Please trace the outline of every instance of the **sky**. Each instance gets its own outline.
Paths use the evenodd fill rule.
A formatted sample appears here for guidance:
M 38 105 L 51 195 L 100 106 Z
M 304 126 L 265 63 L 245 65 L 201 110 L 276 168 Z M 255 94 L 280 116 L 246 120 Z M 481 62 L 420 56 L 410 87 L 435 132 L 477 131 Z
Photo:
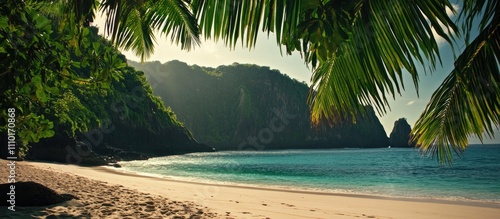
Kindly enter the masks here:
M 221 42 L 215 42 L 211 40 L 202 41 L 202 45 L 190 51 L 181 50 L 179 46 L 171 43 L 169 39 L 164 36 L 157 35 L 157 44 L 155 48 L 155 52 L 147 61 L 159 61 L 162 63 L 174 60 L 185 62 L 190 65 L 196 64 L 200 66 L 215 67 L 222 65 L 230 65 L 236 62 L 242 64 L 256 64 L 262 66 L 268 66 L 272 69 L 276 69 L 285 74 L 309 85 L 312 72 L 305 64 L 299 53 L 294 53 L 291 55 L 281 54 L 273 34 L 268 37 L 266 33 L 261 33 L 258 38 L 256 46 L 250 50 L 241 46 L 237 47 L 232 50 Z M 442 66 L 438 65 L 435 71 L 424 73 L 423 69 L 420 74 L 419 89 L 419 96 L 408 73 L 403 79 L 405 89 L 401 95 L 396 95 L 395 98 L 389 101 L 390 111 L 382 115 L 377 115 L 388 136 L 392 130 L 395 121 L 404 117 L 412 127 L 424 110 L 433 92 L 436 90 L 453 68 L 454 56 L 448 44 L 440 37 L 437 38 L 439 44 L 442 61 Z M 495 134 L 496 139 L 484 138 L 483 143 L 489 144 L 493 143 L 500 144 L 500 131 L 496 129 Z M 121 51 L 129 60 L 140 61 L 140 58 L 130 51 Z M 102 31 L 104 23 L 102 18 L 98 18 L 95 23 Z M 470 143 L 475 144 L 482 143 L 476 138 L 471 138 Z M 455 16 L 448 10 L 450 17 Z M 455 9 L 459 9 L 459 5 L 454 5 Z

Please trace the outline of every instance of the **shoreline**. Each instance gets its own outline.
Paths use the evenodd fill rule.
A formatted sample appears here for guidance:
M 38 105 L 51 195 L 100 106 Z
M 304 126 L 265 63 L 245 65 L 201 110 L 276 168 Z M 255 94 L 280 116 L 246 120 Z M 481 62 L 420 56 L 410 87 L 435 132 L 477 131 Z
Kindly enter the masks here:
M 115 202 L 112 206 L 101 204 L 102 200 L 94 194 L 96 190 L 106 189 L 111 191 L 107 199 L 111 200 L 116 199 L 124 200 L 122 192 L 112 192 L 119 188 L 129 193 L 139 193 L 135 197 L 151 197 L 158 201 L 148 207 L 156 209 L 174 208 L 179 202 L 193 210 L 186 213 L 187 217 L 198 209 L 202 209 L 206 214 L 198 218 L 291 218 L 343 218 L 347 219 L 358 218 L 408 218 L 423 219 L 446 218 L 496 218 L 500 213 L 500 208 L 483 206 L 467 205 L 463 203 L 442 203 L 433 201 L 415 200 L 399 200 L 390 198 L 359 195 L 330 194 L 326 193 L 296 191 L 260 188 L 208 184 L 200 182 L 188 182 L 129 173 L 125 173 L 105 167 L 85 167 L 70 165 L 35 162 L 19 162 L 21 174 L 23 168 L 34 168 L 45 172 L 44 178 L 46 183 L 55 183 L 63 177 L 69 178 L 74 177 L 84 181 L 89 180 L 99 186 L 95 188 L 90 185 L 83 186 L 67 185 L 60 185 L 68 191 L 73 191 L 83 195 L 85 203 L 94 203 L 90 206 L 101 206 L 92 214 L 98 214 L 111 208 L 118 212 L 122 209 L 136 209 L 139 205 L 142 211 L 149 209 L 140 205 L 144 201 L 139 201 L 138 205 Z M 157 218 L 168 217 L 158 212 Z M 93 191 L 85 191 L 90 186 Z M 114 204 L 122 206 L 119 209 Z
M 399 201 L 418 202 L 444 204 L 448 204 L 479 207 L 496 208 L 500 208 L 500 202 L 496 202 L 483 200 L 450 200 L 442 198 L 433 198 L 403 197 L 387 195 L 366 194 L 358 193 L 348 193 L 325 191 L 310 189 L 310 190 L 300 187 L 288 187 L 288 188 L 276 186 L 268 185 L 251 184 L 226 182 L 220 181 L 208 182 L 197 182 L 189 180 L 180 179 L 176 179 L 173 177 L 151 174 L 142 173 L 109 166 L 100 166 L 98 167 L 93 167 L 100 171 L 108 172 L 114 174 L 125 175 L 135 177 L 143 177 L 163 180 L 171 182 L 182 183 L 204 186 L 216 186 L 254 190 L 271 191 L 313 195 L 334 196 L 357 198 L 362 198 L 380 200 L 388 200 Z

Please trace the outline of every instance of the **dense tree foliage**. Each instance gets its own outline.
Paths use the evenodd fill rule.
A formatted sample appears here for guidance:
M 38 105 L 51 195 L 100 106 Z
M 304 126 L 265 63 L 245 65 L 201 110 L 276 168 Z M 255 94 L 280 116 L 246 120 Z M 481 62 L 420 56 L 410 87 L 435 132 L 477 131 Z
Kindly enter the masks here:
M 7 1 L 0 6 L 1 15 L 0 20 L 0 63 L 2 70 L 0 77 L 0 88 L 2 115 L 0 131 L 5 134 L 6 114 L 7 107 L 16 109 L 16 132 L 21 157 L 26 153 L 29 143 L 37 142 L 41 139 L 54 135 L 53 122 L 46 118 L 44 109 L 48 102 L 61 94 L 61 88 L 71 86 L 75 81 L 74 69 L 84 65 L 71 57 L 80 52 L 80 47 L 88 46 L 85 39 L 89 34 L 88 28 L 80 35 L 82 44 L 75 44 L 76 35 L 68 34 L 77 29 L 64 25 L 59 25 L 57 20 L 53 21 L 39 11 L 39 6 L 29 1 Z
M 178 118 L 190 129 L 197 140 L 208 144 L 218 149 L 230 149 L 234 150 L 250 148 L 254 149 L 313 148 L 354 147 L 386 147 L 388 143 L 388 138 L 373 110 L 369 110 L 369 116 L 363 119 L 359 117 L 355 125 L 348 118 L 332 127 L 325 123 L 317 127 L 311 127 L 310 113 L 307 104 L 308 89 L 307 85 L 290 78 L 276 70 L 249 64 L 236 64 L 212 68 L 193 66 L 177 61 L 173 61 L 163 64 L 156 62 L 141 64 L 129 61 L 131 65 L 147 73 L 151 84 L 157 84 L 154 88 L 155 94 L 161 96 L 166 105 L 171 107 L 177 114 Z

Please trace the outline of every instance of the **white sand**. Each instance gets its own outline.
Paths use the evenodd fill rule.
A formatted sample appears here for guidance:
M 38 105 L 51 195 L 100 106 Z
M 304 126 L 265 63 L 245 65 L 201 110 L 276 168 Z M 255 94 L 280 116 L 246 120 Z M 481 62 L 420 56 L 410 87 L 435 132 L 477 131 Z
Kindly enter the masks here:
M 82 198 L 80 207 L 72 206 L 72 215 L 82 212 L 74 210 L 79 208 L 90 209 L 86 213 L 93 218 L 108 217 L 114 216 L 118 218 L 128 212 L 130 218 L 172 218 L 173 214 L 188 217 L 243 218 L 370 218 L 406 218 L 410 219 L 443 218 L 500 218 L 500 205 L 477 206 L 472 203 L 441 203 L 418 200 L 400 200 L 363 196 L 354 196 L 272 189 L 217 185 L 177 181 L 173 180 L 125 173 L 119 170 L 115 171 L 109 168 L 99 167 L 92 168 L 69 165 L 29 162 L 25 162 L 20 168 L 34 168 L 29 165 L 46 170 L 50 170 L 31 180 L 45 184 L 55 184 L 61 188 L 58 192 L 69 193 Z M 72 178 L 79 179 L 70 183 L 56 183 L 61 178 Z M 146 203 L 145 198 L 153 201 L 142 206 L 141 210 L 137 210 L 141 203 Z M 114 213 L 108 216 L 103 213 L 110 211 L 102 209 L 114 209 Z M 162 213 L 171 212 L 170 217 Z M 111 206 L 103 205 L 111 201 Z M 103 200 L 101 196 L 110 197 Z M 145 211 L 154 208 L 153 212 Z M 183 209 L 176 212 L 172 209 Z M 203 213 L 197 215 L 198 210 Z M 135 201 L 131 199 L 140 199 Z

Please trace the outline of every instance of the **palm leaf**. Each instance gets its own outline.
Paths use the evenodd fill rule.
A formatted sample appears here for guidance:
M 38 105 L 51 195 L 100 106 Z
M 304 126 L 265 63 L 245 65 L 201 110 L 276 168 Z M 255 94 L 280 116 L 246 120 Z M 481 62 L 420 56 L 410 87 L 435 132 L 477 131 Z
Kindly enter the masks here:
M 182 0 L 143 1 L 127 0 L 104 0 L 100 6 L 100 11 L 106 14 L 106 33 L 110 35 L 112 43 L 117 46 L 126 50 L 132 49 L 143 61 L 149 57 L 154 51 L 155 38 L 154 33 L 156 29 L 163 34 L 170 35 L 173 43 L 180 44 L 183 49 L 189 49 L 198 44 L 199 44 L 198 31 L 198 27 L 193 14 L 189 11 L 187 2 Z
M 492 138 L 494 134 L 493 126 L 500 127 L 500 73 L 499 69 L 500 53 L 500 34 L 498 30 L 500 23 L 500 17 L 497 13 L 486 27 L 464 51 L 455 62 L 455 68 L 433 95 L 424 112 L 420 117 L 412 131 L 413 139 L 424 152 L 437 156 L 443 164 L 452 162 L 453 152 L 459 156 L 468 145 L 468 138 L 473 135 L 477 136 L 482 142 L 484 133 Z
M 180 44 L 182 49 L 189 50 L 200 44 L 198 25 L 197 22 L 189 8 L 187 1 L 179 0 L 165 0 L 161 1 L 149 1 L 152 3 L 148 7 L 148 12 L 146 17 L 147 23 L 151 25 L 151 27 L 158 30 L 163 34 L 170 35 L 172 43 Z
M 259 32 L 263 31 L 268 33 L 272 32 L 276 33 L 276 41 L 281 44 L 286 37 L 295 35 L 295 30 L 300 18 L 302 2 L 308 2 L 303 0 L 298 1 L 294 0 L 249 0 L 245 1 L 223 0 L 192 0 L 191 5 L 193 11 L 199 23 L 201 32 L 207 39 L 212 38 L 216 41 L 221 40 L 232 48 L 236 46 L 237 41 L 241 39 L 241 45 L 251 48 L 255 45 L 257 37 Z
M 363 113 L 363 105 L 373 105 L 379 113 L 385 113 L 389 106 L 387 96 L 395 97 L 395 93 L 400 95 L 404 85 L 402 81 L 403 69 L 407 70 L 413 79 L 414 85 L 418 90 L 418 74 L 415 61 L 425 65 L 427 60 L 431 69 L 440 61 L 438 46 L 432 32 L 432 27 L 441 36 L 451 43 L 452 41 L 447 34 L 457 29 L 445 12 L 446 7 L 451 7 L 450 3 L 443 3 L 439 1 L 393 1 L 366 1 L 360 2 L 359 11 L 355 16 L 349 39 L 342 41 L 335 53 L 324 62 L 320 62 L 319 66 L 313 73 L 312 81 L 314 90 L 311 91 L 309 101 L 311 105 L 313 121 L 318 122 L 325 117 L 334 123 L 339 118 L 349 115 L 353 118 L 359 113 Z M 440 23 L 447 29 L 441 28 Z
M 462 20 L 462 31 L 465 38 L 467 45 L 470 41 L 470 34 L 472 29 L 477 26 L 481 30 L 485 29 L 494 16 L 498 16 L 498 12 L 500 9 L 500 5 L 498 1 L 490 0 L 470 0 L 466 1 L 463 1 L 462 10 L 459 16 L 459 20 Z M 479 16 L 479 25 L 475 22 L 477 22 Z

